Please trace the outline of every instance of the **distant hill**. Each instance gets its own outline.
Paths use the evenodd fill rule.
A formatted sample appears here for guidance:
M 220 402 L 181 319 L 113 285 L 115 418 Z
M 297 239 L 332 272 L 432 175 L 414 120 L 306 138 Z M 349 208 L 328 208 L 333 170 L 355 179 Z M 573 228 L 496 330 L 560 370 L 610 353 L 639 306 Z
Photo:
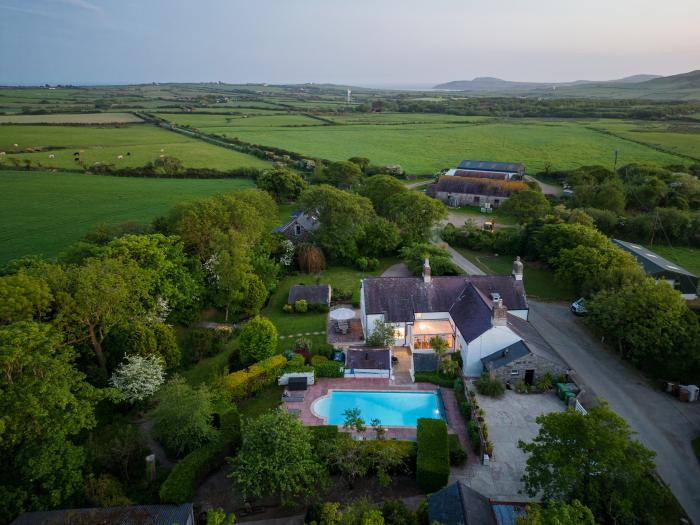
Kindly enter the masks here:
M 700 100 L 700 69 L 682 74 L 667 76 L 641 74 L 608 81 L 592 81 L 582 80 L 558 83 L 542 83 L 509 81 L 491 77 L 479 77 L 472 80 L 453 81 L 437 85 L 434 89 L 465 92 L 470 94 L 483 96 L 496 95 L 551 97 L 616 98 L 626 99 L 631 98 L 658 100 Z

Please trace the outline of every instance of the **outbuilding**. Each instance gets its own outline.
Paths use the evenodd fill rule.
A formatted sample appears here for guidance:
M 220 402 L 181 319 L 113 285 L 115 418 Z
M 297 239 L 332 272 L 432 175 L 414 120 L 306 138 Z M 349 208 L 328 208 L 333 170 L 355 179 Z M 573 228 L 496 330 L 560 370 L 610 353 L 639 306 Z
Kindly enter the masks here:
M 330 285 L 326 284 L 312 285 L 291 285 L 288 296 L 288 304 L 294 305 L 299 300 L 304 300 L 309 304 L 320 304 L 330 307 L 332 290 Z

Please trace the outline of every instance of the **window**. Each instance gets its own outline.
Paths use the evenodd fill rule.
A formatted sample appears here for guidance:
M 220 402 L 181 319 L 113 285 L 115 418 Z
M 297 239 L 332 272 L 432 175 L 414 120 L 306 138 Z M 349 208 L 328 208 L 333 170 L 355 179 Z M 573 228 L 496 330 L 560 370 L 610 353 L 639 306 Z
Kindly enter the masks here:
M 301 225 L 297 224 L 295 226 L 295 235 L 297 236 L 301 235 L 302 230 Z
M 479 203 L 480 201 L 480 196 L 476 195 L 475 194 L 473 202 L 475 203 Z
M 519 370 L 517 369 L 512 369 L 510 373 L 511 376 L 518 376 L 519 374 Z

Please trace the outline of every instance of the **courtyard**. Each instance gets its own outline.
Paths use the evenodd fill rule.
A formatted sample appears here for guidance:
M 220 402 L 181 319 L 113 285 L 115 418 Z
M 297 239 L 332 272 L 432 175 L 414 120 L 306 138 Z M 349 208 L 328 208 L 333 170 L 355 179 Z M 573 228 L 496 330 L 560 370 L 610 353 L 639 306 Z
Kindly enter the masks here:
M 540 426 L 536 423 L 537 416 L 548 413 L 565 411 L 566 405 L 552 392 L 537 394 L 520 394 L 507 390 L 500 399 L 477 394 L 479 406 L 484 410 L 485 420 L 494 449 L 493 458 L 488 465 L 471 463 L 464 467 L 452 469 L 450 481 L 464 481 L 473 489 L 492 499 L 503 501 L 527 501 L 531 499 L 524 493 L 520 493 L 523 487 L 521 478 L 525 470 L 527 457 L 517 446 L 519 439 L 529 443 L 537 434 Z

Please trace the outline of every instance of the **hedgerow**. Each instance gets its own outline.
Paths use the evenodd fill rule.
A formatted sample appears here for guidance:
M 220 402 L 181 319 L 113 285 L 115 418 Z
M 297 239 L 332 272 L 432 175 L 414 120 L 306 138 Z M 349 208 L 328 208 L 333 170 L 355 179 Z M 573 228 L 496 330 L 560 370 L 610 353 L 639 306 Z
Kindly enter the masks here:
M 450 460 L 447 427 L 443 420 L 422 418 L 418 420 L 417 435 L 417 455 L 416 478 L 419 488 L 425 492 L 434 492 L 447 484 L 450 468 Z
M 265 387 L 274 383 L 282 372 L 288 360 L 282 355 L 278 354 L 258 362 L 245 369 L 230 374 L 223 379 L 223 385 L 230 395 L 232 399 L 236 400 L 243 399 L 248 396 L 263 389 Z

